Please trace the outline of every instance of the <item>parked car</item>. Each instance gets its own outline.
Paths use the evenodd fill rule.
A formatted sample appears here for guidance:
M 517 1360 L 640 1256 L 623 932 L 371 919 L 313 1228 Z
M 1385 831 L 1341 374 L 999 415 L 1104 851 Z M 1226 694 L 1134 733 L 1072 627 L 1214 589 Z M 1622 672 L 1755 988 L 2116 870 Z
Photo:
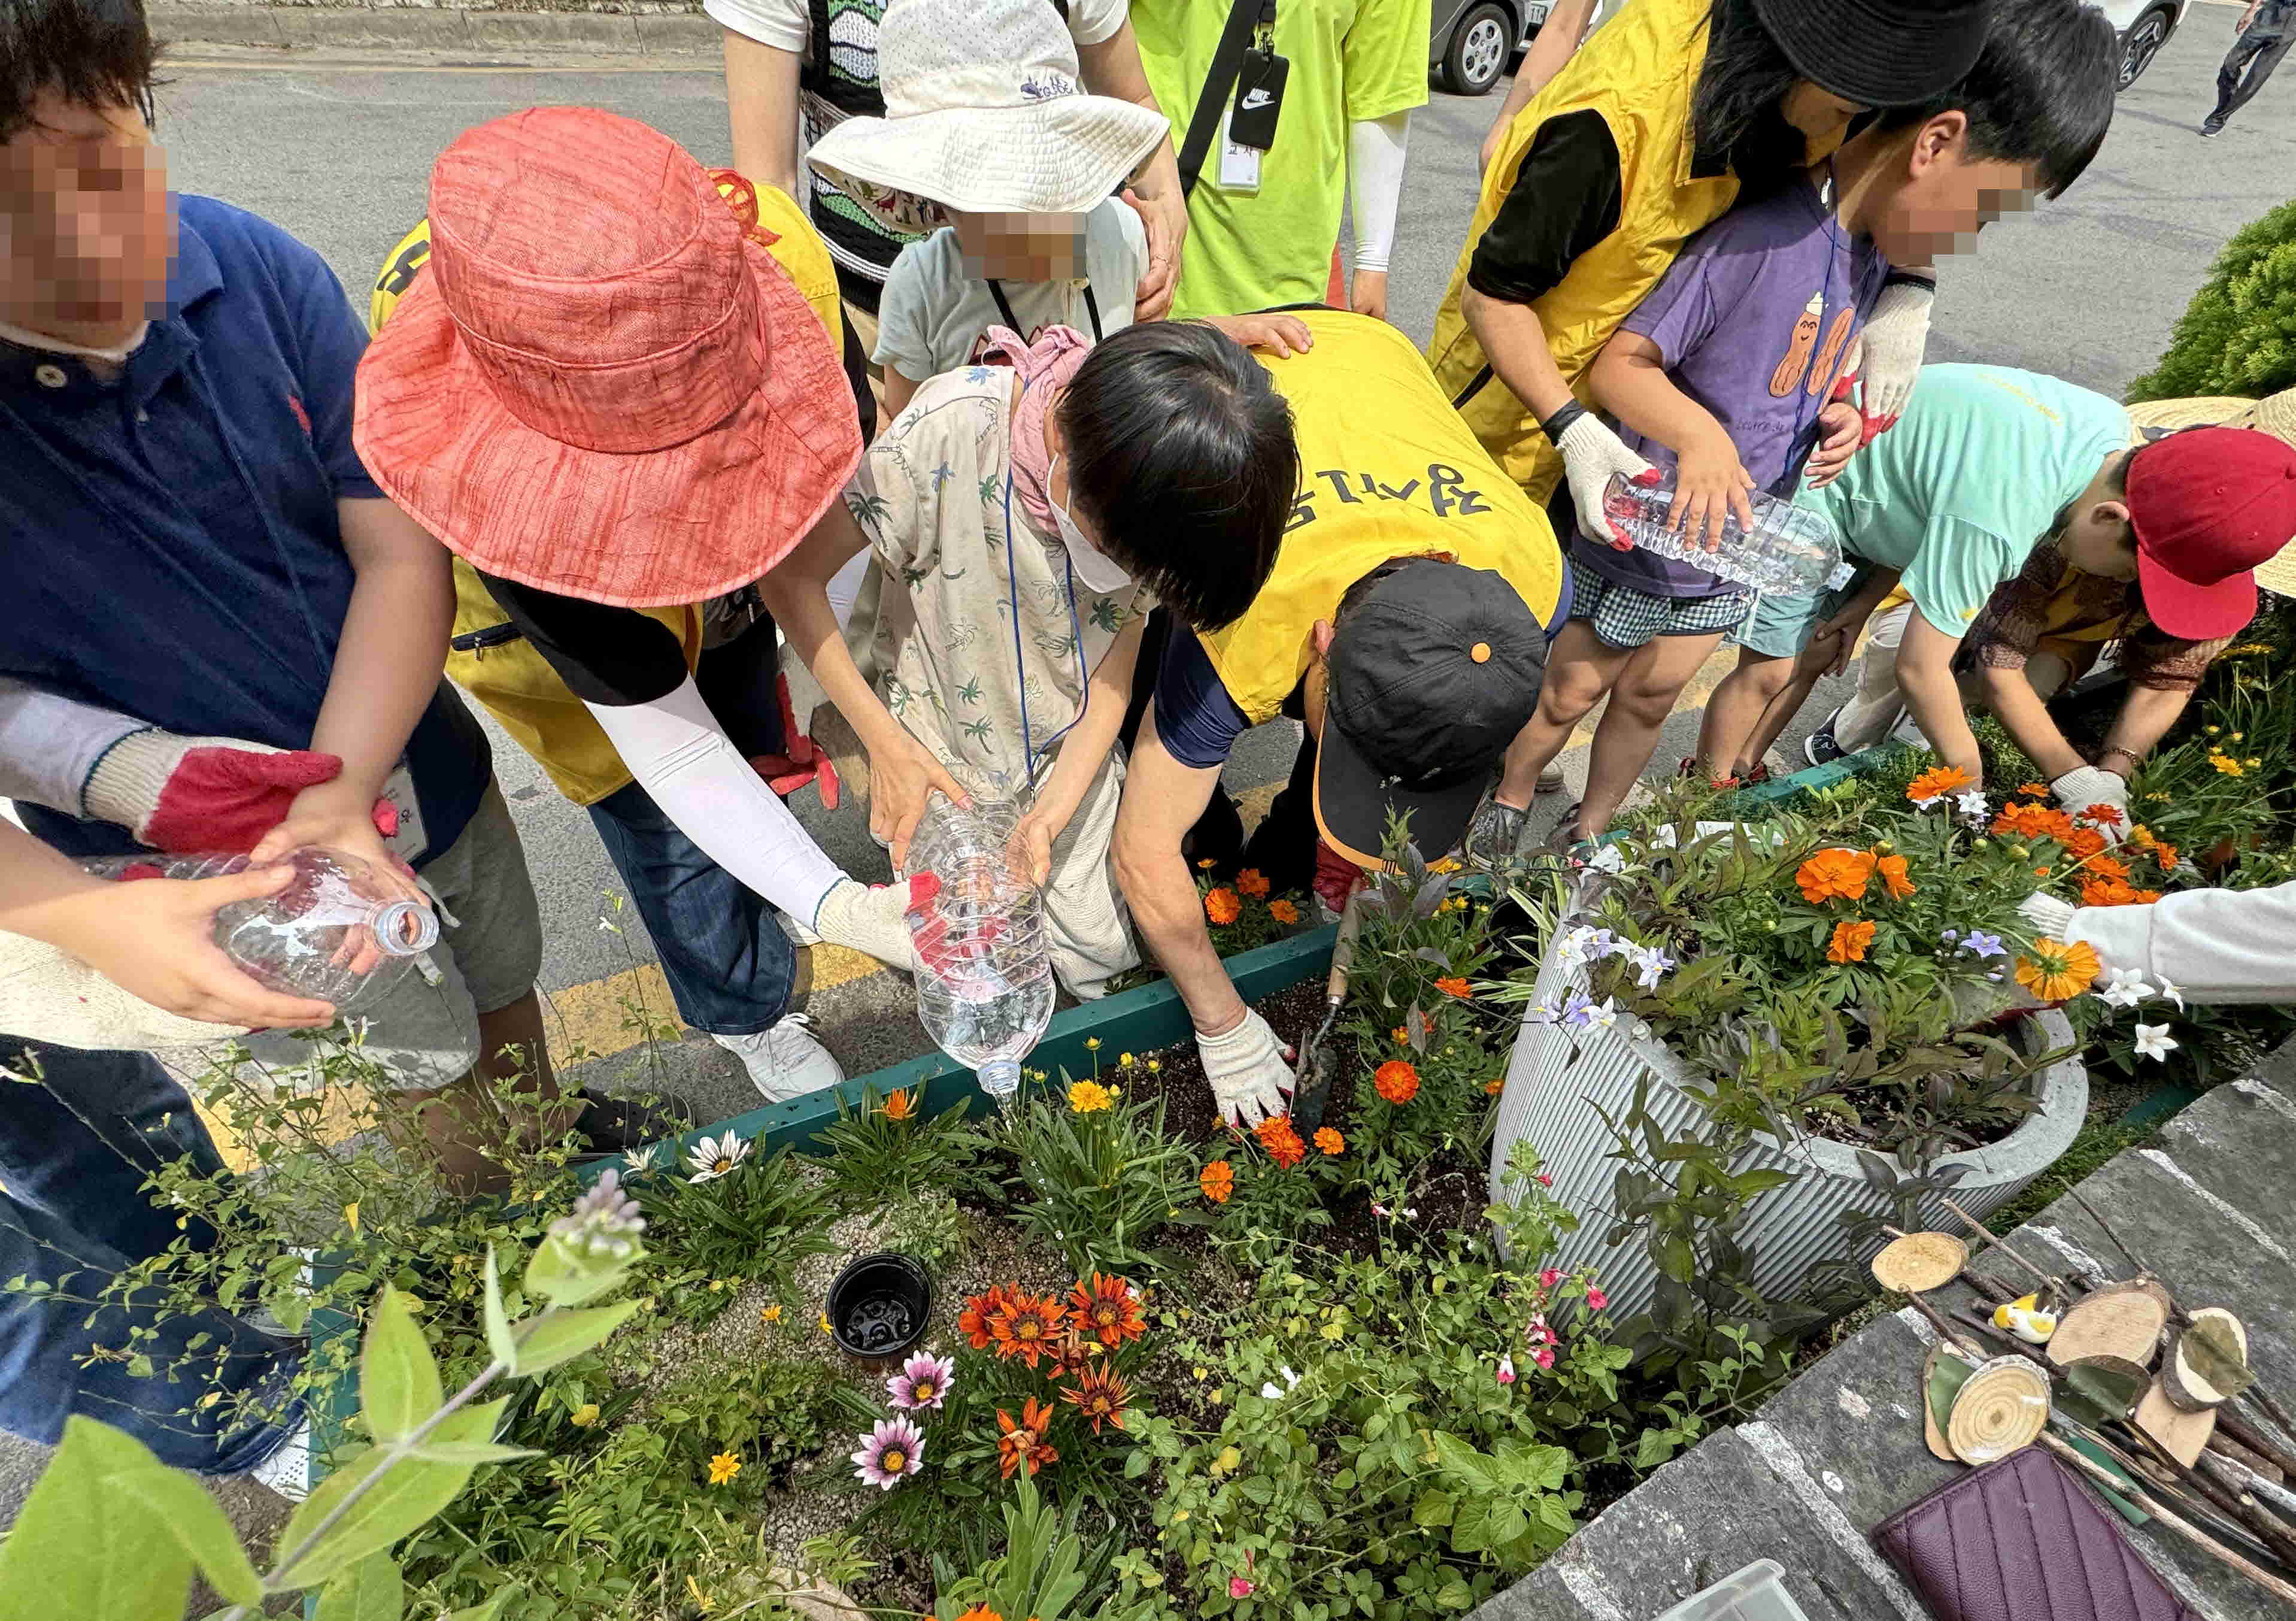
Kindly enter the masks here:
M 2180 23 L 2192 0 L 2103 0 L 2102 8 L 2120 35 L 2122 54 L 2117 88 L 2127 90 L 2145 70 Z
M 1551 0 L 1432 0 L 1430 67 L 1446 90 L 1460 95 L 1479 95 L 1489 92 L 1508 70 L 1520 46 L 1543 25 L 1551 8 Z M 1588 28 L 1600 19 L 1603 8 L 1599 4 Z

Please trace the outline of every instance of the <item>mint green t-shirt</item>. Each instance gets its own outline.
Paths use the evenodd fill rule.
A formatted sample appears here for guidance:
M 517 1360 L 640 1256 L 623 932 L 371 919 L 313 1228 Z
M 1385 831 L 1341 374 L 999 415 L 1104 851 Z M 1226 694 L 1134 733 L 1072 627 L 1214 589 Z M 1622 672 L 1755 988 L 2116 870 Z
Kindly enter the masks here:
M 2014 577 L 2064 507 L 2087 486 L 2108 457 L 2128 447 L 2133 431 L 2126 409 L 2107 397 L 2041 374 L 2000 366 L 1943 363 L 1924 366 L 1901 419 L 1855 455 L 1833 485 L 1800 497 L 1834 521 L 1849 555 L 1903 572 L 1901 583 L 1925 621 L 1948 637 L 1962 638 L 1997 586 Z

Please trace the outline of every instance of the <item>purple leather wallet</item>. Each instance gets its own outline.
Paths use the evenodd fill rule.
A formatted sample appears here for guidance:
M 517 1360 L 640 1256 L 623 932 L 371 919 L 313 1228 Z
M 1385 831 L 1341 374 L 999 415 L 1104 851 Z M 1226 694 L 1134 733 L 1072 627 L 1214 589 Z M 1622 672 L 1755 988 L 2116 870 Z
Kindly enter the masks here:
M 2071 1471 L 2038 1447 L 2028 1447 L 1942 1486 L 1876 1527 L 1871 1539 L 1906 1576 L 1939 1621 L 2194 1621 L 2190 1611 L 2167 1589 Z

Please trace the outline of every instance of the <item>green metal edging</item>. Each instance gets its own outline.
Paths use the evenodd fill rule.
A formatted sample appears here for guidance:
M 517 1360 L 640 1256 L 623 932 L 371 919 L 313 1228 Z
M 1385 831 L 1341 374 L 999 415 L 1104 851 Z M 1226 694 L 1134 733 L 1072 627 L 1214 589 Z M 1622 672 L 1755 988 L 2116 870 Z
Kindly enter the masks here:
M 857 1107 L 865 1093 L 921 1089 L 921 1113 L 930 1118 L 966 1099 L 984 1097 L 972 1073 L 939 1052 L 931 1052 L 794 1099 L 762 1107 L 669 1139 L 674 1155 L 682 1154 L 701 1138 L 733 1131 L 767 1155 L 785 1146 L 804 1149 L 839 1117 L 840 1107 Z M 1193 1029 L 1186 1009 L 1168 979 L 1058 1012 L 1026 1063 L 1048 1073 L 1091 1074 L 1096 1055 L 1106 1066 L 1125 1051 L 1145 1053 L 1176 1044 Z M 1337 926 L 1325 926 L 1226 959 L 1225 964 L 1239 994 L 1249 1003 L 1327 971 Z M 580 1167 L 586 1183 L 618 1161 L 609 1158 Z M 1097 1055 L 1086 1042 L 1097 1039 Z

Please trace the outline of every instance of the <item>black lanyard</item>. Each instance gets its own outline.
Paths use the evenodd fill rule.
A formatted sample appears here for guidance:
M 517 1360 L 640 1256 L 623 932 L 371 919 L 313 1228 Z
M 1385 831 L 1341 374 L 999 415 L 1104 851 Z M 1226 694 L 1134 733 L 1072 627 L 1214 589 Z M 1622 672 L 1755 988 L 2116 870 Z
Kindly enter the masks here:
M 1032 337 L 1022 326 L 997 277 L 985 278 L 994 300 L 1005 325 L 1026 342 Z M 1097 343 L 1103 336 L 1100 315 L 1091 284 L 1087 281 L 1083 284 L 1083 292 L 1093 339 Z

